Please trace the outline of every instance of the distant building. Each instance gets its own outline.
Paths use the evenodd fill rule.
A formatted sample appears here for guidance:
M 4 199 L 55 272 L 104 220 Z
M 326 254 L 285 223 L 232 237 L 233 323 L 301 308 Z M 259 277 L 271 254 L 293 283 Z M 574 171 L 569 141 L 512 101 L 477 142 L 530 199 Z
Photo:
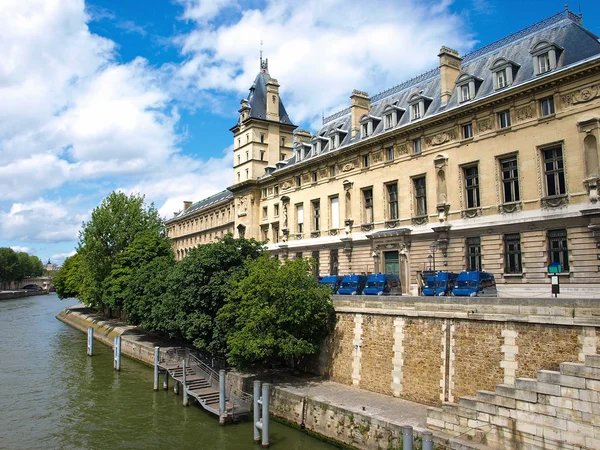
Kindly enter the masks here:
M 374 96 L 354 90 L 349 107 L 324 119 L 322 127 L 313 135 L 293 125 L 279 96 L 279 83 L 269 75 L 267 60 L 263 61 L 248 98 L 241 101 L 239 121 L 231 128 L 234 136 L 234 181 L 230 189 L 194 204 L 186 201 L 184 210 L 168 221 L 168 232 L 179 260 L 194 246 L 210 242 L 228 232 L 267 241 L 269 251 L 281 258 L 314 257 L 321 274 L 391 272 L 400 275 L 405 293 L 417 293 L 417 271 L 432 268 L 456 271 L 483 270 L 494 273 L 502 295 L 550 293 L 548 266 L 555 261 L 561 264 L 561 291 L 600 296 L 600 207 L 598 203 L 600 118 L 600 44 L 598 37 L 582 27 L 581 17 L 567 10 L 464 56 L 443 46 L 439 54 L 439 67 Z
M 54 263 L 51 263 L 50 259 L 49 258 L 44 268 L 47 272 L 54 272 L 59 270 L 60 268 L 61 267 Z

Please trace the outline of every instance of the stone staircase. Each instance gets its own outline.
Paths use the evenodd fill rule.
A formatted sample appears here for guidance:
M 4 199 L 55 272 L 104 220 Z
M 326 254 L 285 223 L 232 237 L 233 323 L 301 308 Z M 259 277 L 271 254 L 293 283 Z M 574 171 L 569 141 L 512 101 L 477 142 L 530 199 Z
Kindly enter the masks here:
M 431 429 L 499 449 L 559 449 L 563 450 L 600 449 L 600 355 L 587 355 L 584 363 L 561 363 L 559 371 L 539 370 L 536 379 L 517 378 L 514 385 L 500 384 L 493 392 L 484 390 L 477 392 L 476 397 L 461 397 L 458 403 L 446 403 L 440 408 L 428 408 L 427 426 Z

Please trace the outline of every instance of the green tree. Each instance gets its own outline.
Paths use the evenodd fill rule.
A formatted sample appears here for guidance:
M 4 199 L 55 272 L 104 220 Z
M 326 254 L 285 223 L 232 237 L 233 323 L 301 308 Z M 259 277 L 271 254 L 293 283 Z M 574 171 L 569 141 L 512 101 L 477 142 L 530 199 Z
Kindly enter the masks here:
M 129 323 L 133 325 L 141 325 L 149 329 L 157 329 L 156 317 L 154 313 L 154 306 L 160 302 L 167 289 L 167 278 L 175 264 L 174 256 L 168 239 L 152 231 L 146 231 L 138 235 L 122 254 L 118 255 L 109 276 L 103 281 L 103 304 L 115 309 L 122 309 Z
M 226 331 L 226 339 L 228 350 L 228 361 L 234 365 L 242 368 L 272 360 L 290 362 L 294 368 L 304 356 L 316 353 L 335 322 L 335 314 L 328 287 L 320 285 L 312 273 L 312 262 L 301 259 L 282 262 L 264 255 L 257 260 L 247 262 L 247 276 L 241 277 L 234 282 L 226 303 L 220 311 L 217 318 L 219 328 Z
M 19 276 L 19 260 L 16 253 L 12 248 L 6 247 L 2 247 L 0 250 L 0 288 L 8 288 L 11 282 L 16 280 Z
M 102 303 L 102 283 L 110 274 L 117 257 L 130 245 L 139 234 L 148 231 L 165 236 L 164 224 L 153 204 L 147 206 L 143 196 L 135 194 L 128 196 L 121 192 L 113 192 L 104 199 L 100 206 L 94 209 L 90 220 L 84 224 L 79 237 L 78 253 L 81 255 L 83 283 L 79 292 L 79 298 L 85 303 L 100 310 L 107 306 Z
M 83 283 L 82 264 L 81 254 L 77 253 L 70 257 L 66 258 L 61 268 L 53 280 L 54 287 L 56 288 L 57 294 L 60 299 L 75 297 L 79 297 L 79 292 Z
M 230 289 L 230 283 L 234 276 L 245 273 L 245 260 L 256 259 L 263 251 L 263 243 L 253 240 L 235 239 L 229 234 L 215 243 L 200 246 L 192 249 L 184 259 L 178 262 L 168 281 L 169 286 L 165 301 L 160 305 L 157 313 L 161 318 L 160 329 L 175 337 L 186 339 L 199 349 L 219 356 L 225 353 L 225 341 L 214 321 L 219 309 L 224 305 L 226 297 Z
M 29 274 L 26 276 L 37 277 L 38 277 L 43 275 L 44 267 L 42 261 L 37 256 L 33 255 L 29 255 Z

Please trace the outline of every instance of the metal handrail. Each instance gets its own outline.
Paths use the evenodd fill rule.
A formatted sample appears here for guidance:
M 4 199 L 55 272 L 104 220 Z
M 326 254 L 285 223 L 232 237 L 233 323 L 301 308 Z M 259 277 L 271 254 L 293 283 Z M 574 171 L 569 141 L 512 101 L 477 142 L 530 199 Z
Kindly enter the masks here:
M 190 352 L 188 349 L 187 354 L 188 361 L 192 364 L 197 365 L 201 370 L 205 372 L 209 379 L 208 381 L 212 384 L 214 383 L 218 384 L 219 380 L 219 376 L 217 372 Z

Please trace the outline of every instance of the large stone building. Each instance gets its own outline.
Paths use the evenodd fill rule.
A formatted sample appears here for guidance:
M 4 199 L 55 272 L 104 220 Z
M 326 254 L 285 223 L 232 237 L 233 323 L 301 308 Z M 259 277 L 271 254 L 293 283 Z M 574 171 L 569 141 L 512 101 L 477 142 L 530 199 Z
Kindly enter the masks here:
M 600 208 L 598 204 L 600 117 L 600 44 L 598 37 L 582 27 L 581 18 L 567 10 L 464 56 L 443 46 L 439 54 L 439 67 L 376 95 L 354 90 L 349 107 L 323 120 L 322 126 L 314 135 L 293 125 L 279 96 L 279 84 L 270 74 L 264 60 L 247 99 L 241 101 L 239 121 L 231 128 L 234 136 L 234 184 L 224 192 L 194 204 L 186 203 L 183 211 L 167 222 L 170 236 L 179 259 L 195 246 L 207 243 L 227 233 L 268 241 L 267 249 L 280 258 L 312 257 L 317 261 L 319 274 L 394 272 L 400 275 L 405 293 L 417 293 L 417 273 L 425 269 L 482 270 L 494 273 L 502 295 L 532 292 L 550 294 L 548 267 L 553 261 L 562 264 L 561 293 L 600 295 Z

